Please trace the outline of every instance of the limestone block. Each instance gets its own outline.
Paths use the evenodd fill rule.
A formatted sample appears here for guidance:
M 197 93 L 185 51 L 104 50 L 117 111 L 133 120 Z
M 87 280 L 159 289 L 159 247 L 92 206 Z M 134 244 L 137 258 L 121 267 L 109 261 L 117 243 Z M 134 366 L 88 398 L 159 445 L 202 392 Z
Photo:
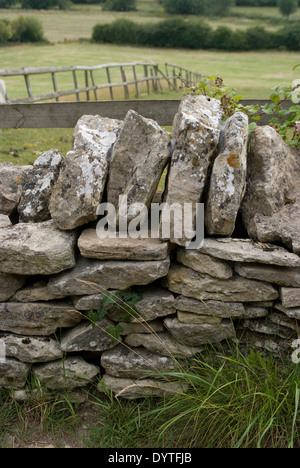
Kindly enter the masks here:
M 293 308 L 300 307 L 300 288 L 294 288 L 282 287 L 280 293 L 282 304 L 284 307 L 289 308 Z
M 0 214 L 0 227 L 6 227 L 11 226 L 12 223 L 10 219 L 7 215 Z
M 53 338 L 45 337 L 37 337 L 33 336 L 29 337 L 24 335 L 6 334 L 0 333 L 0 339 L 5 343 L 7 356 L 15 358 L 20 361 L 28 363 L 45 362 L 53 361 L 59 359 L 63 356 L 59 342 Z
M 0 363 L 0 388 L 13 389 L 21 389 L 25 386 L 30 368 L 30 366 L 15 359 L 7 357 L 4 363 Z
M 219 140 L 221 119 L 222 115 L 220 101 L 204 96 L 197 96 L 187 95 L 182 100 L 178 112 L 175 117 L 173 127 L 173 136 L 175 144 L 169 171 L 167 183 L 167 190 L 165 201 L 169 206 L 174 203 L 178 203 L 183 207 L 183 203 L 200 203 L 209 172 L 212 165 Z M 184 236 L 180 239 L 174 239 L 176 225 L 176 221 L 171 224 L 171 241 L 184 246 L 188 236 Z M 195 230 L 195 224 L 196 212 L 194 205 L 192 230 Z M 188 233 L 190 239 L 194 236 Z
M 150 119 L 146 119 L 133 110 L 129 110 L 126 116 L 120 133 L 117 141 L 113 149 L 110 165 L 107 193 L 108 202 L 112 204 L 117 210 L 118 214 L 126 225 L 126 219 L 119 208 L 119 196 L 127 196 L 127 204 L 123 207 L 128 209 L 128 222 L 140 214 L 141 205 L 146 205 L 148 209 L 155 194 L 164 169 L 167 165 L 170 153 L 170 139 L 156 122 Z
M 75 267 L 71 270 L 52 277 L 49 282 L 48 287 L 51 293 L 56 294 L 62 294 L 68 296 L 90 295 L 101 292 L 106 289 L 112 289 L 125 290 L 133 286 L 149 284 L 166 275 L 169 269 L 170 261 L 169 256 L 167 259 L 158 261 L 103 261 L 81 258 L 78 261 Z
M 111 336 L 106 331 L 107 328 L 115 324 L 106 318 L 101 321 L 98 321 L 92 324 L 88 322 L 84 321 L 72 328 L 63 332 L 61 342 L 61 347 L 64 352 L 71 352 L 88 351 L 93 352 L 95 351 L 100 352 L 111 348 L 115 346 L 115 343 Z
M 51 294 L 47 287 L 48 281 L 39 281 L 32 283 L 27 284 L 26 286 L 20 289 L 15 293 L 11 299 L 12 302 L 22 302 L 26 303 L 37 302 L 45 302 L 55 300 L 64 299 L 66 296 Z
M 140 334 L 138 333 L 127 335 L 125 339 L 126 344 L 131 347 L 138 347 L 142 346 L 150 351 L 164 356 L 171 357 L 191 357 L 203 351 L 203 348 L 199 347 L 191 346 L 187 346 L 183 345 L 176 340 L 169 332 L 165 331 L 163 333 L 149 334 Z
M 255 279 L 268 282 L 277 284 L 283 286 L 300 287 L 300 268 L 281 267 L 274 265 L 267 265 L 252 263 L 247 264 L 243 263 L 236 263 L 234 267 L 235 272 L 244 277 L 251 279 Z
M 188 250 L 184 248 L 178 248 L 177 253 L 177 261 L 188 267 L 189 267 L 201 273 L 206 274 L 221 279 L 228 279 L 232 277 L 233 273 L 232 269 L 226 261 L 207 255 L 195 250 Z
M 245 307 L 243 303 L 237 302 L 224 302 L 220 300 L 200 300 L 194 299 L 180 295 L 177 297 L 176 302 L 177 303 L 176 307 L 178 311 L 184 311 L 189 312 L 195 314 L 224 318 L 238 318 L 244 316 L 245 312 Z
M 243 113 L 237 112 L 227 120 L 220 139 L 221 143 L 220 153 L 214 161 L 210 182 L 205 212 L 205 222 L 209 235 L 222 235 L 230 237 L 234 230 L 237 217 L 246 189 L 247 163 L 248 131 L 248 116 Z
M 49 202 L 53 188 L 58 178 L 60 169 L 63 161 L 63 158 L 59 151 L 54 149 L 45 153 L 34 162 L 32 170 L 28 174 L 27 180 L 24 184 L 20 202 L 18 206 L 19 217 L 22 222 L 42 222 L 51 219 L 51 216 L 49 210 Z
M 15 166 L 10 163 L 0 163 L 0 214 L 6 215 L 8 216 L 16 209 L 20 199 L 25 181 L 26 181 L 28 172 L 32 169 L 32 166 L 25 166 L 21 167 Z
M 15 293 L 17 291 L 23 286 L 25 282 L 25 278 L 24 276 L 20 276 L 9 274 L 0 273 L 0 302 L 4 302 L 11 298 Z
M 60 231 L 54 227 L 52 221 L 35 224 L 19 224 L 5 228 L 0 228 L 0 272 L 23 275 L 51 275 L 74 267 L 75 263 L 75 245 L 77 236 L 75 231 L 68 233 Z
M 73 150 L 69 152 L 66 156 L 59 175 L 58 181 L 53 191 L 50 202 L 50 210 L 52 218 L 56 227 L 63 230 L 71 230 L 89 222 L 97 219 L 97 208 L 101 202 L 108 171 L 108 161 L 113 145 L 115 142 L 120 128 L 121 122 L 116 120 L 102 118 L 98 116 L 83 116 L 78 122 L 74 131 L 74 137 Z
M 283 306 L 281 302 L 279 302 L 279 301 L 275 303 L 274 308 L 282 312 L 290 318 L 293 319 L 300 320 L 300 307 L 296 307 L 288 308 Z

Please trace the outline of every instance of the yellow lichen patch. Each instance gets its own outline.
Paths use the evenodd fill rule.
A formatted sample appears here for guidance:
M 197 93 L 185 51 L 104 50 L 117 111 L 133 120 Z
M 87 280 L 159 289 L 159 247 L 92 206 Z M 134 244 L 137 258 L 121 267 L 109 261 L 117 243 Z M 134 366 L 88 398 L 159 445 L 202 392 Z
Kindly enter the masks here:
M 20 177 L 16 177 L 18 178 L 16 179 L 18 184 L 21 182 L 21 178 Z
M 240 167 L 240 162 L 239 155 L 235 153 L 231 153 L 227 159 L 227 162 L 229 166 L 233 168 L 237 168 Z

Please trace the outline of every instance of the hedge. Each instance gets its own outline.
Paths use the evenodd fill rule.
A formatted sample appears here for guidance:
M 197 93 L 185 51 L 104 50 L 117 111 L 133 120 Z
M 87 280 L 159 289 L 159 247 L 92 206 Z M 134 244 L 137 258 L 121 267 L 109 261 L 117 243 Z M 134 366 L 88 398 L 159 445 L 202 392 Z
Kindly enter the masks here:
M 191 21 L 178 18 L 173 18 L 155 23 L 141 24 L 125 19 L 117 20 L 109 24 L 99 24 L 94 27 L 92 36 L 92 40 L 97 43 L 110 43 L 167 48 L 206 49 L 212 49 L 234 51 L 239 50 L 244 51 L 251 50 L 274 49 L 282 48 L 295 51 L 299 50 L 300 38 L 300 24 L 294 24 L 288 25 L 277 32 L 270 32 L 261 27 L 253 27 L 246 30 L 236 30 L 234 31 L 227 27 L 221 26 L 214 31 L 209 25 L 202 21 L 198 20 Z

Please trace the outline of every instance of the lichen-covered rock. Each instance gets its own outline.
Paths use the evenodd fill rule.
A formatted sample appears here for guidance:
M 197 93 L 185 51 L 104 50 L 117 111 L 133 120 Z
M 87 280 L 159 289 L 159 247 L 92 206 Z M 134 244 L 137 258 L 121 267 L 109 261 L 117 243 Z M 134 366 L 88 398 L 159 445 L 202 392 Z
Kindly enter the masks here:
M 17 291 L 11 298 L 11 302 L 21 302 L 25 303 L 38 302 L 43 302 L 62 299 L 66 296 L 51 294 L 47 287 L 48 281 L 38 281 L 36 282 L 27 284 L 22 288 Z
M 111 348 L 115 346 L 115 342 L 111 336 L 106 330 L 110 327 L 114 326 L 113 322 L 105 318 L 101 321 L 91 323 L 84 321 L 78 325 L 63 333 L 61 341 L 61 349 L 65 352 L 77 352 L 81 351 L 100 352 Z
M 18 303 L 12 302 L 4 303 L 0 303 L 0 331 L 9 331 L 16 334 L 32 336 L 48 336 L 56 332 L 59 328 L 72 327 L 78 324 L 82 320 L 82 315 L 71 305 L 65 302 L 57 302 L 51 303 Z
M 113 146 L 116 140 L 120 128 L 121 122 L 116 120 L 102 118 L 98 116 L 83 116 L 76 125 L 74 132 L 74 137 L 73 150 L 67 154 L 63 163 L 58 180 L 51 197 L 49 209 L 53 220 L 56 227 L 63 230 L 71 230 L 89 222 L 97 219 L 97 208 L 101 202 L 108 171 L 108 161 Z
M 28 177 L 23 187 L 23 190 L 18 208 L 19 215 L 21 222 L 42 222 L 51 219 L 51 216 L 49 210 L 49 203 L 53 188 L 58 178 L 61 165 L 62 166 L 63 158 L 59 151 L 54 149 L 45 153 L 34 162 L 32 170 L 28 173 Z
M 65 359 L 43 364 L 35 364 L 33 367 L 33 372 L 36 378 L 38 378 L 44 388 L 49 389 L 70 389 L 85 386 L 92 382 L 101 370 L 96 366 L 87 362 L 80 356 L 76 356 L 74 357 L 68 357 Z
M 255 302 L 265 300 L 274 300 L 278 298 L 279 292 L 271 284 L 259 281 L 246 279 L 238 276 L 234 276 L 228 280 L 221 280 L 208 275 L 204 275 L 184 266 L 177 264 L 171 266 L 167 277 L 162 280 L 163 285 L 174 292 L 182 295 L 200 300 L 213 300 L 227 302 Z
M 21 167 L 15 166 L 10 163 L 0 163 L 0 214 L 7 215 L 9 216 L 17 207 L 22 193 L 24 183 L 26 182 L 28 172 L 32 169 L 32 166 L 25 166 Z
M 284 307 L 289 308 L 293 308 L 300 307 L 300 288 L 296 288 L 282 287 L 280 293 L 282 303 Z
M 165 201 L 169 206 L 175 203 L 179 203 L 183 208 L 185 203 L 200 203 L 203 192 L 207 181 L 207 177 L 213 161 L 219 140 L 221 119 L 222 115 L 220 101 L 204 96 L 198 96 L 186 95 L 181 102 L 178 112 L 175 117 L 173 127 L 173 136 L 175 144 L 167 180 L 167 190 Z M 190 240 L 195 236 L 191 233 L 185 232 L 181 239 L 176 239 L 176 219 L 171 223 L 171 241 L 183 246 L 185 245 L 186 240 Z M 190 230 L 195 230 L 195 225 L 196 213 L 195 206 L 193 206 L 193 225 Z
M 147 334 L 139 334 L 137 333 L 126 336 L 125 341 L 126 344 L 131 347 L 138 347 L 142 346 L 152 352 L 168 357 L 191 357 L 202 351 L 204 349 L 202 347 L 188 346 L 183 345 L 176 340 L 169 332 L 165 331 L 163 333 Z
M 237 262 L 255 263 L 254 262 L 281 266 L 294 267 L 300 267 L 300 259 L 298 255 L 291 253 L 285 248 L 274 245 L 254 242 L 249 239 L 217 238 L 206 238 L 202 246 L 200 247 L 199 252 L 202 253 L 226 260 Z
M 107 193 L 108 202 L 112 204 L 116 209 L 120 209 L 119 202 L 119 196 L 127 196 L 127 203 L 118 213 L 120 218 L 125 224 L 140 214 L 141 206 L 145 205 L 148 209 L 155 194 L 164 169 L 166 167 L 170 153 L 170 139 L 156 122 L 150 119 L 146 119 L 133 110 L 129 110 L 126 116 L 118 139 L 113 149 L 110 165 Z M 129 209 L 127 219 L 122 213 L 124 207 Z
M 115 377 L 136 379 L 137 378 L 146 378 L 147 376 L 156 379 L 161 377 L 160 373 L 170 372 L 178 370 L 178 364 L 172 358 L 158 355 L 143 348 L 136 348 L 131 350 L 121 344 L 116 347 L 103 353 L 101 359 L 101 364 L 106 370 L 108 374 Z
M 46 362 L 53 361 L 62 358 L 63 354 L 58 340 L 47 337 L 37 337 L 31 336 L 31 337 L 19 335 L 3 333 L 0 333 L 0 340 L 5 343 L 6 355 L 27 363 Z
M 296 253 L 300 253 L 300 235 L 299 226 L 300 206 L 299 202 L 300 192 L 299 184 L 300 178 L 300 171 L 299 152 L 292 149 L 284 143 L 280 135 L 270 126 L 255 128 L 251 134 L 250 141 L 250 152 L 248 168 L 248 184 L 242 207 L 243 220 L 250 237 L 256 238 L 262 242 L 276 242 L 281 241 Z
M 232 269 L 229 264 L 225 261 L 202 253 L 196 250 L 188 250 L 180 247 L 177 251 L 177 261 L 188 267 L 189 267 L 201 273 L 206 274 L 221 279 L 228 279 L 232 277 L 233 273 Z
M 129 237 L 125 238 L 112 238 L 100 239 L 97 233 L 96 229 L 85 229 L 79 238 L 78 242 L 78 246 L 82 256 L 88 258 L 104 260 L 164 260 L 168 255 L 170 250 L 170 246 L 168 242 L 163 242 L 158 239 L 144 238 L 146 239 L 133 239 Z
M 183 296 L 181 295 L 176 298 L 176 309 L 179 311 L 183 311 L 201 315 L 217 317 L 224 318 L 238 318 L 244 316 L 245 312 L 245 307 L 242 303 L 236 302 L 224 302 L 220 300 L 199 300 Z
M 73 269 L 53 277 L 49 281 L 48 287 L 51 293 L 59 295 L 60 294 L 68 296 L 90 295 L 101 292 L 106 289 L 125 290 L 133 286 L 149 284 L 166 275 L 169 269 L 170 263 L 170 259 L 168 256 L 165 260 L 151 261 L 104 261 L 80 258 Z
M 7 227 L 11 225 L 12 223 L 10 219 L 7 215 L 0 214 L 0 227 Z
M 274 265 L 268 265 L 253 263 L 236 263 L 234 267 L 235 271 L 241 276 L 252 279 L 255 279 L 268 282 L 277 284 L 283 286 L 300 287 L 300 267 L 293 268 L 285 267 L 281 267 Z
M 0 272 L 22 275 L 51 275 L 74 267 L 75 263 L 75 245 L 77 237 L 76 232 L 65 233 L 55 228 L 51 220 L 42 223 L 34 224 L 30 223 L 26 224 L 21 223 L 16 225 L 4 228 L 0 228 Z
M 209 324 L 205 323 L 201 324 L 189 323 L 182 323 L 176 318 L 166 318 L 164 321 L 166 327 L 177 340 L 181 343 L 188 346 L 201 346 L 205 344 L 212 344 L 220 342 L 227 339 L 235 339 L 235 330 L 231 320 L 224 320 L 218 324 Z
M 210 178 L 210 183 L 205 212 L 205 221 L 208 232 L 211 235 L 231 236 L 234 230 L 237 217 L 245 192 L 246 186 L 247 164 L 248 128 L 248 118 L 246 114 L 238 112 L 228 119 L 220 138 L 221 143 L 220 154 L 215 160 Z
M 8 274 L 0 273 L 0 302 L 4 302 L 11 298 L 15 293 L 17 291 L 24 285 L 25 281 L 25 277 L 23 276 L 19 276 Z
M 99 392 L 108 391 L 113 392 L 114 396 L 130 400 L 139 398 L 152 397 L 156 397 L 171 396 L 178 393 L 182 394 L 187 391 L 188 385 L 173 382 L 159 381 L 149 378 L 136 380 L 123 378 L 113 377 L 107 374 L 105 374 L 97 387 Z
M 19 361 L 13 358 L 7 357 L 3 363 L 0 362 L 0 388 L 13 389 L 21 389 L 25 386 L 30 368 L 30 365 Z

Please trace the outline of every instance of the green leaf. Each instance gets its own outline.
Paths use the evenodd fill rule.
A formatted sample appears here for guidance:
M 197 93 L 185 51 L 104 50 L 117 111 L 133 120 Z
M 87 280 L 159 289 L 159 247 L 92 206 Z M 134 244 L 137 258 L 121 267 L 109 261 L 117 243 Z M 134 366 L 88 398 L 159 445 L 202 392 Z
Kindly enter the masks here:
M 108 312 L 109 311 L 101 307 L 100 306 L 97 310 L 97 315 L 98 321 L 101 321 L 107 314 Z
M 253 122 L 248 125 L 249 132 L 250 134 L 252 130 L 256 127 L 257 127 L 257 126 L 256 122 Z
M 258 115 L 255 115 L 251 116 L 251 119 L 257 121 L 261 120 L 260 119 L 260 116 Z
M 118 343 L 121 333 L 125 330 L 124 329 L 121 325 L 118 324 L 114 327 L 111 326 L 106 328 L 106 332 L 110 335 L 115 343 Z

